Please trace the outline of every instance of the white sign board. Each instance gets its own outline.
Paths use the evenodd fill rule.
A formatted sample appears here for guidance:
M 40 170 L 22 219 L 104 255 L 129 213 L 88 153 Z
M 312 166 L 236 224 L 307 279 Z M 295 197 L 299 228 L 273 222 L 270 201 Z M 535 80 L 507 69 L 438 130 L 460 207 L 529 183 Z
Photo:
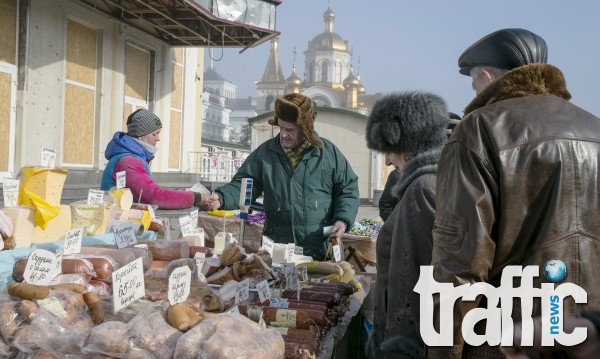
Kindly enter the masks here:
M 124 308 L 138 299 L 143 297 L 145 294 L 144 272 L 142 259 L 141 257 L 118 269 L 112 273 L 113 301 L 113 309 L 115 313 Z
M 24 274 L 24 281 L 28 283 L 43 285 L 48 285 L 52 279 L 54 279 L 57 275 L 61 273 L 62 263 L 62 255 L 58 256 L 54 253 L 43 249 L 34 249 L 29 255 Z

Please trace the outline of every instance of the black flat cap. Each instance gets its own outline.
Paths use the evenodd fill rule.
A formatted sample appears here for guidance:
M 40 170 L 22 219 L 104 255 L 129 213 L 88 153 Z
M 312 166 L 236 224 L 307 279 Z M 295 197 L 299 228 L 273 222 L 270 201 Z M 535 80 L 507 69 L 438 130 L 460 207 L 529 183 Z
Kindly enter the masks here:
M 496 31 L 480 39 L 464 51 L 460 56 L 458 62 L 459 68 L 459 72 L 464 75 L 470 76 L 471 69 L 476 66 L 488 66 L 505 69 L 512 69 L 521 66 L 533 63 L 547 63 L 547 46 L 545 40 L 533 32 L 519 28 L 513 28 L 511 29 L 504 29 Z

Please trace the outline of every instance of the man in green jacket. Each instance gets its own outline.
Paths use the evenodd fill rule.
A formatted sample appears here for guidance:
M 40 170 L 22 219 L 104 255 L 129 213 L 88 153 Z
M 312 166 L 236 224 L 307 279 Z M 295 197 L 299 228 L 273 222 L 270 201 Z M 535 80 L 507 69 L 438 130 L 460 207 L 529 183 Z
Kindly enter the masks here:
M 319 137 L 314 130 L 315 115 L 311 99 L 301 94 L 293 93 L 278 98 L 275 103 L 275 117 L 268 122 L 272 125 L 280 127 L 280 134 L 262 144 L 250 154 L 231 181 L 216 190 L 211 209 L 237 209 L 239 201 L 242 178 L 253 178 L 252 201 L 262 195 L 264 211 L 266 218 L 263 234 L 277 243 L 292 243 L 303 248 L 303 253 L 317 260 L 325 260 L 328 236 L 341 237 L 354 222 L 359 207 L 358 178 L 345 157 L 333 143 L 326 139 Z M 324 228 L 332 226 L 330 235 L 324 233 Z

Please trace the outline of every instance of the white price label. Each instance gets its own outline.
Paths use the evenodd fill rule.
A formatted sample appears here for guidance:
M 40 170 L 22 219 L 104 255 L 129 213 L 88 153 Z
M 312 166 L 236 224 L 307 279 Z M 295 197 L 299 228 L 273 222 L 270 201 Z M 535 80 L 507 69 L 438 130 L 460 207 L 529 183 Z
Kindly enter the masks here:
M 269 284 L 267 280 L 262 281 L 255 285 L 259 296 L 259 299 L 261 303 L 266 301 L 270 299 L 271 297 L 271 291 L 269 287 Z
M 341 252 L 340 245 L 335 245 L 334 244 L 333 249 L 334 258 L 336 262 L 340 262 L 341 260 Z
M 289 243 L 287 244 L 286 253 L 286 263 L 293 263 L 293 257 L 295 249 L 295 244 L 293 243 Z
M 4 207 L 16 207 L 18 204 L 18 192 L 19 188 L 20 180 L 15 179 L 11 179 L 5 178 L 3 181 L 3 193 Z
M 199 210 L 196 209 L 196 210 L 191 211 L 190 216 L 190 221 L 193 229 L 197 228 L 198 226 L 198 222 Z
M 87 202 L 89 204 L 102 204 L 104 199 L 104 191 L 100 190 L 90 189 L 88 193 Z
M 28 258 L 23 277 L 25 282 L 40 285 L 48 285 L 52 279 L 62 272 L 59 269 L 62 262 L 62 254 L 59 258 L 55 253 L 41 249 L 34 249 L 30 254 Z
M 77 228 L 67 232 L 65 236 L 65 240 L 64 245 L 63 254 L 76 254 L 81 252 L 81 247 L 83 236 L 84 228 Z
M 137 240 L 133 226 L 132 222 L 124 222 L 124 223 L 113 226 L 113 232 L 115 236 L 115 240 L 118 248 L 123 248 L 137 243 Z
M 169 277 L 168 284 L 168 298 L 171 305 L 181 303 L 187 299 L 190 293 L 191 281 L 191 269 L 186 265 L 174 269 Z
M 126 184 L 126 173 L 125 171 L 121 171 L 116 173 L 116 189 L 125 188 Z
M 113 311 L 116 313 L 123 308 L 127 306 L 145 295 L 145 291 L 144 272 L 142 258 L 140 257 L 113 272 L 112 275 L 113 301 Z
M 249 299 L 249 278 L 246 278 L 237 284 L 236 288 L 235 303 L 235 304 L 239 304 Z
M 274 243 L 271 239 L 265 236 L 262 236 L 262 246 L 271 256 L 273 255 Z
M 303 255 L 303 247 L 299 246 L 295 246 L 294 249 L 294 254 L 299 255 Z
M 299 285 L 298 284 L 298 278 L 297 271 L 296 267 L 294 263 L 286 263 L 284 266 L 284 271 L 286 282 L 286 289 L 294 290 L 298 289 Z
M 204 277 L 204 276 L 202 273 L 203 265 L 204 267 L 205 257 L 206 257 L 205 253 L 200 252 L 196 252 L 194 256 L 194 259 L 196 264 L 198 276 L 198 279 L 201 280 L 200 274 L 201 276 Z
M 57 150 L 53 148 L 42 146 L 41 149 L 41 166 L 44 167 L 55 168 L 56 159 L 57 155 Z
M 193 236 L 193 230 L 191 222 L 191 218 L 190 215 L 187 215 L 179 217 L 180 228 L 182 236 L 185 237 L 189 236 Z
M 302 279 L 304 282 L 308 282 L 309 279 L 308 274 L 308 270 L 306 266 L 303 266 L 301 270 Z

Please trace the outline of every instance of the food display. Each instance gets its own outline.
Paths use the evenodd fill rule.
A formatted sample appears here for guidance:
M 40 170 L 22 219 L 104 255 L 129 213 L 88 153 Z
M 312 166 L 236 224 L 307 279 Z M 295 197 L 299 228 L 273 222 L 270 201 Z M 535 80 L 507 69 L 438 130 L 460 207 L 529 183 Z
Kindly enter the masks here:
M 195 245 L 184 238 L 165 238 L 164 223 L 155 215 L 151 206 L 133 203 L 129 191 L 121 189 L 105 194 L 106 202 L 98 204 L 79 201 L 70 205 L 57 205 L 56 190 L 62 179 L 54 172 L 38 171 L 27 189 L 60 210 L 43 228 L 35 222 L 35 209 L 21 203 L 16 207 L 0 209 L 0 232 L 5 250 L 0 250 L 0 271 L 6 280 L 0 289 L 0 357 L 60 358 L 64 357 L 151 358 L 243 357 L 248 358 L 315 358 L 323 352 L 349 310 L 351 299 L 362 289 L 352 266 L 346 262 L 316 262 L 311 260 L 297 264 L 287 258 L 276 262 L 268 247 L 251 253 L 231 238 L 218 255 L 213 248 Z M 130 219 L 132 224 L 144 222 L 144 232 L 123 237 L 113 230 L 113 223 L 126 224 Z M 133 216 L 126 211 L 146 211 L 142 216 Z M 154 231 L 144 218 L 150 218 Z

